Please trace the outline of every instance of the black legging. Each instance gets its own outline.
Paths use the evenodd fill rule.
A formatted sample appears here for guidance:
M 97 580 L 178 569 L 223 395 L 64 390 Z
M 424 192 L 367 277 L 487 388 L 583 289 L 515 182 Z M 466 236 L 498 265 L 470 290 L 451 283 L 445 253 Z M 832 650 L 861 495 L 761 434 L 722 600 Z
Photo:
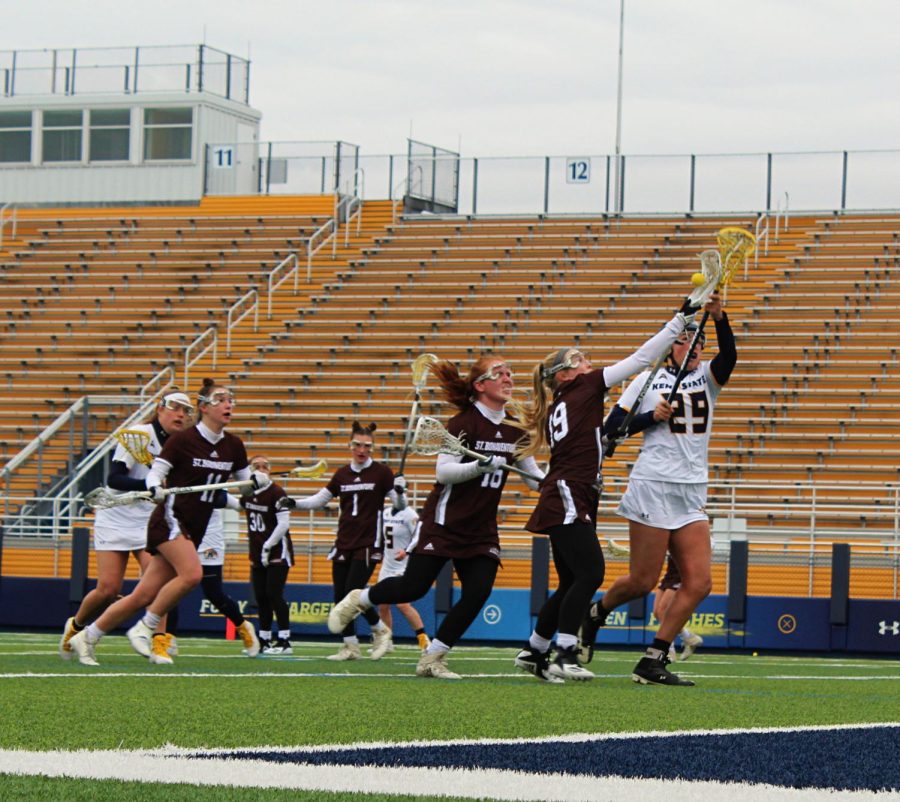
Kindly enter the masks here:
M 290 630 L 289 608 L 284 596 L 284 590 L 290 566 L 282 563 L 266 566 L 251 566 L 251 579 L 257 603 L 259 618 L 259 630 L 264 631 L 270 631 L 273 619 L 273 613 L 276 618 L 279 631 Z
M 332 571 L 335 604 L 340 601 L 352 590 L 365 588 L 376 566 L 375 562 L 367 560 L 351 560 L 347 562 L 332 561 Z M 378 623 L 380 619 L 375 610 L 370 610 L 363 614 L 370 626 Z M 343 637 L 351 637 L 356 635 L 355 619 L 349 623 L 342 633 Z
M 459 640 L 474 620 L 490 595 L 499 566 L 498 561 L 486 555 L 452 561 L 461 585 L 461 595 L 456 604 L 452 606 L 435 634 L 436 638 L 451 648 Z M 379 605 L 411 602 L 425 596 L 449 558 L 414 553 L 409 556 L 406 570 L 401 576 L 388 578 L 378 583 L 369 590 L 369 598 L 374 610 Z
M 559 580 L 558 588 L 546 601 L 538 615 L 535 632 L 542 637 L 550 641 L 556 632 L 575 635 L 594 594 L 603 582 L 605 571 L 605 560 L 596 533 L 594 524 L 577 521 L 573 523 L 552 527 L 548 532 L 554 564 Z
M 222 582 L 223 572 L 223 566 L 202 566 L 203 572 L 201 583 L 202 591 L 205 597 L 209 601 L 237 627 L 241 626 L 245 620 L 236 601 L 225 593 Z
M 223 566 L 202 566 L 203 572 L 201 587 L 204 597 L 208 600 L 236 626 L 240 626 L 245 620 L 240 611 L 239 605 L 230 597 L 226 595 L 222 584 Z M 166 630 L 169 634 L 177 635 L 179 616 L 179 608 L 177 605 L 167 613 Z

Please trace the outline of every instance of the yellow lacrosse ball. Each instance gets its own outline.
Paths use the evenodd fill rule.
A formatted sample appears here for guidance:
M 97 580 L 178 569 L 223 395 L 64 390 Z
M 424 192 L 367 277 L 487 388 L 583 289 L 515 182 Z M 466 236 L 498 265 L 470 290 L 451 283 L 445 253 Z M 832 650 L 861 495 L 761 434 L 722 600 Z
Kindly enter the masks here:
M 703 285 L 706 281 L 704 274 L 700 272 L 695 272 L 691 277 L 691 282 L 693 286 L 698 287 Z

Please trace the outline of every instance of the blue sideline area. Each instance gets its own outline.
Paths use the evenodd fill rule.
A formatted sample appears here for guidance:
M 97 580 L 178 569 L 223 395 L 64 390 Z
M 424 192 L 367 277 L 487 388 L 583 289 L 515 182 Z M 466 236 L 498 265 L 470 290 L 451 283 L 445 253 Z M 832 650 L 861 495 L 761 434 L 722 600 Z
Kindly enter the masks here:
M 653 778 L 779 785 L 794 788 L 880 791 L 900 788 L 900 730 L 896 725 L 826 730 L 691 734 L 610 738 L 573 742 L 558 741 L 412 746 L 311 751 L 300 749 L 288 752 L 234 751 L 199 753 L 193 757 L 263 760 L 275 763 L 297 763 L 328 765 L 426 767 L 495 769 L 539 773 L 564 773 L 602 777 Z
M 847 604 L 846 624 L 833 624 L 830 598 L 764 597 L 747 596 L 741 614 L 746 620 L 738 621 L 729 618 L 729 597 L 722 595 L 710 596 L 695 613 L 689 627 L 704 638 L 704 648 L 867 652 L 900 654 L 900 601 L 850 599 Z M 3 577 L 0 583 L 0 628 L 59 629 L 76 608 L 80 594 L 72 594 L 70 580 Z M 464 638 L 472 641 L 520 642 L 528 637 L 533 624 L 531 591 L 524 589 L 496 589 Z M 332 602 L 330 585 L 288 584 L 286 594 L 291 610 L 292 632 L 300 637 L 329 635 L 325 624 Z M 656 625 L 651 613 L 652 605 L 649 600 L 614 610 L 598 637 L 599 643 L 640 645 L 649 643 Z M 225 620 L 196 589 L 181 603 L 180 630 L 184 632 L 223 633 Z M 440 589 L 431 591 L 415 604 L 429 632 L 433 634 L 447 607 Z M 238 601 L 248 618 L 256 618 L 256 608 L 247 583 L 227 582 L 226 591 Z M 395 633 L 399 637 L 414 637 L 404 618 L 394 610 Z M 359 619 L 360 633 L 369 632 L 365 620 Z

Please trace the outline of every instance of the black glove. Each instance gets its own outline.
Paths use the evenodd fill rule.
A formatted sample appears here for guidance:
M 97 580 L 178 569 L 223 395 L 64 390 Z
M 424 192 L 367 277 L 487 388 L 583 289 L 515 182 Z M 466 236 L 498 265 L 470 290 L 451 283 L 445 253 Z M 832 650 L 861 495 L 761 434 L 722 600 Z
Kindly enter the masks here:
M 213 507 L 219 509 L 225 508 L 227 505 L 227 491 L 223 489 L 220 489 L 213 492 L 212 503 Z
M 285 496 L 278 499 L 275 506 L 276 511 L 292 510 L 296 508 L 296 501 L 289 496 Z
M 407 481 L 403 475 L 397 475 L 394 480 L 394 485 L 393 489 L 399 496 L 406 492 L 407 485 Z
M 702 307 L 698 304 L 692 304 L 690 297 L 686 297 L 679 311 L 682 315 L 689 316 L 694 315 Z

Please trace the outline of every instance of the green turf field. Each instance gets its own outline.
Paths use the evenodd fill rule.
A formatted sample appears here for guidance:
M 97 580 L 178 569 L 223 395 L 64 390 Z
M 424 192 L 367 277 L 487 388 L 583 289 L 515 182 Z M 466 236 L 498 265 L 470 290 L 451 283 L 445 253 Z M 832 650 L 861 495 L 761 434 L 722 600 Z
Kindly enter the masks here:
M 599 651 L 590 666 L 598 675 L 593 682 L 546 685 L 512 667 L 515 648 L 463 647 L 453 650 L 449 665 L 465 677 L 457 682 L 415 678 L 416 648 L 401 644 L 381 661 L 330 662 L 324 658 L 336 649 L 332 643 L 295 643 L 293 657 L 242 657 L 239 642 L 183 637 L 175 666 L 152 666 L 131 651 L 124 637 L 106 637 L 97 650 L 98 668 L 60 661 L 56 649 L 58 636 L 0 632 L 0 750 L 137 750 L 171 745 L 194 748 L 280 746 L 493 738 L 530 738 L 581 733 L 674 731 L 886 722 L 900 722 L 900 660 L 701 653 L 675 669 L 698 682 L 695 688 L 642 687 L 631 682 L 629 673 L 640 653 L 636 650 Z M 133 799 L 135 790 L 117 781 L 5 776 L 0 776 L 0 798 Z M 281 790 L 143 786 L 142 799 L 339 799 L 341 795 Z M 384 794 L 371 799 L 404 799 Z

